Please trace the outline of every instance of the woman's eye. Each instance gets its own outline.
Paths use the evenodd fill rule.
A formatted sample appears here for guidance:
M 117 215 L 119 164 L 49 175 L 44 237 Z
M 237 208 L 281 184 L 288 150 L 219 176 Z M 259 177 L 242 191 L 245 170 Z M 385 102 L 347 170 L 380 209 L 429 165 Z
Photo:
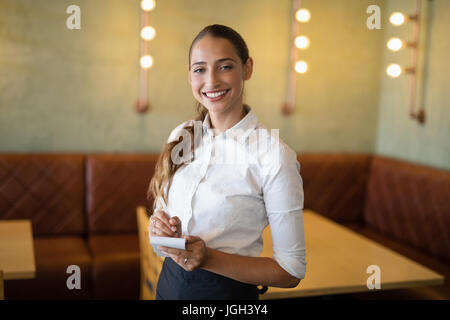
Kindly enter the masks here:
M 221 66 L 220 69 L 224 70 L 228 70 L 233 69 L 233 66 L 229 65 L 224 65 L 226 66 Z M 197 73 L 201 73 L 205 71 L 205 69 L 203 68 L 200 68 L 196 69 L 192 72 Z

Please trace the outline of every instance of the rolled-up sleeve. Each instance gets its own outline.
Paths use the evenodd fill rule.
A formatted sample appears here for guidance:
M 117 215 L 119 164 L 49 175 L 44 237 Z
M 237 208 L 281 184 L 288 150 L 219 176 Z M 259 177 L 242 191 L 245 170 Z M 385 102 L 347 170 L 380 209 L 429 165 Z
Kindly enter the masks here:
M 272 236 L 273 250 L 273 258 L 283 269 L 296 278 L 301 279 L 305 278 L 306 268 L 306 254 L 304 232 L 303 218 L 302 214 L 304 199 L 302 179 L 300 175 L 300 164 L 297 160 L 296 153 L 284 144 L 280 153 L 280 160 L 272 174 L 265 176 L 263 182 L 263 193 L 266 210 Z

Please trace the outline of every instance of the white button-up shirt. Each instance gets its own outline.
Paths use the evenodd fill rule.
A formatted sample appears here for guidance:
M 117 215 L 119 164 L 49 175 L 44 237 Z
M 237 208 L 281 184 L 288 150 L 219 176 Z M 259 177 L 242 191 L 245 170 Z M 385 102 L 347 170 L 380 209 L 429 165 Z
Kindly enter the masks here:
M 269 223 L 273 245 L 273 258 L 287 272 L 300 279 L 304 278 L 306 269 L 304 230 L 302 214 L 304 198 L 302 180 L 300 174 L 300 165 L 297 160 L 296 153 L 277 136 L 258 124 L 257 117 L 246 104 L 247 115 L 231 128 L 218 135 L 214 135 L 208 113 L 202 123 L 198 121 L 200 132 L 201 142 L 196 145 L 195 157 L 190 163 L 184 164 L 175 172 L 169 192 L 167 206 L 159 196 L 156 207 L 166 212 L 170 217 L 178 216 L 182 223 L 182 234 L 198 236 L 203 239 L 208 247 L 228 253 L 256 257 L 260 256 L 263 245 L 262 232 Z M 194 120 L 189 120 L 176 127 L 169 136 L 168 142 L 177 140 L 182 135 L 184 126 L 195 124 Z

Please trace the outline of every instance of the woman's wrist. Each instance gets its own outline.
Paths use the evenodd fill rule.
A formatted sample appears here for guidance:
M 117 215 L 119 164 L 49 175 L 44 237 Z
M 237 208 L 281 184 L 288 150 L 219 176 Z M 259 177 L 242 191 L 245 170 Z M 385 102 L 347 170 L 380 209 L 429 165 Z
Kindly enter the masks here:
M 210 265 L 212 261 L 211 261 L 213 253 L 212 251 L 215 250 L 205 246 L 205 254 L 202 263 L 198 268 L 207 269 L 209 265 Z
M 202 263 L 199 268 L 225 276 L 241 282 L 260 285 L 291 288 L 289 287 L 295 287 L 298 283 L 298 279 L 294 278 L 283 269 L 273 258 L 265 257 L 251 257 L 225 253 L 218 250 L 206 247 L 206 252 Z

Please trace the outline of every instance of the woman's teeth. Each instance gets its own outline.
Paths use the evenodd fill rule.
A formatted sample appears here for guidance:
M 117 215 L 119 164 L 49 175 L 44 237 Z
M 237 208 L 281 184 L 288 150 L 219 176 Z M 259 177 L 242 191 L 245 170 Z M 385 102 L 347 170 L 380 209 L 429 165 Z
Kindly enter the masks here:
M 211 93 L 205 93 L 206 96 L 210 98 L 215 98 L 220 96 L 226 93 L 227 91 L 228 90 L 223 90 L 223 91 Z

